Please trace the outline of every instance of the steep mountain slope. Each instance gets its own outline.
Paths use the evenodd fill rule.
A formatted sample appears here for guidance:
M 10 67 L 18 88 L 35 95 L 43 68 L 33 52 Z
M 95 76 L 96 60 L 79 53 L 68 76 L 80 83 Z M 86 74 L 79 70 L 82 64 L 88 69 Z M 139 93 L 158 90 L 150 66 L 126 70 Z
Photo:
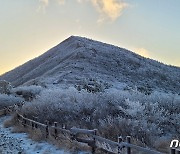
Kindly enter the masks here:
M 148 88 L 152 89 L 156 89 L 168 92 L 172 92 L 176 93 L 180 92 L 180 68 L 166 65 L 153 60 L 142 57 L 132 52 L 125 49 L 103 43 L 85 38 L 74 36 L 72 36 L 67 39 L 58 45 L 48 51 L 42 55 L 32 60 L 1 76 L 0 75 L 0 80 L 6 80 L 10 82 L 15 86 L 18 86 L 24 84 L 47 84 L 45 85 L 54 84 L 82 84 L 86 81 L 87 83 L 91 79 L 95 79 L 99 81 L 111 83 L 111 84 L 124 83 L 130 86 L 137 86 L 141 90 Z

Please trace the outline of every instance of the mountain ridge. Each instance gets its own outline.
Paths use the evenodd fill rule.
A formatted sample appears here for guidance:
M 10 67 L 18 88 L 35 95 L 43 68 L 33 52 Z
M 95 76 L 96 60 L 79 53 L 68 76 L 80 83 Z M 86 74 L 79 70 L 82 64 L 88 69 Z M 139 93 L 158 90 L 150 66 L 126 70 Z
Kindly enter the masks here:
M 83 84 L 84 80 L 91 78 L 108 82 L 112 84 L 119 82 L 121 83 L 125 83 L 130 86 L 134 86 L 135 85 L 141 87 L 145 86 L 149 86 L 153 89 L 157 89 L 170 92 L 175 92 L 179 90 L 180 84 L 180 68 L 173 66 L 169 66 L 148 58 L 143 57 L 126 49 L 122 48 L 116 46 L 82 37 L 76 36 L 71 36 L 56 46 L 52 48 L 43 54 L 8 72 L 0 76 L 0 80 L 6 80 L 10 82 L 15 86 L 26 84 L 37 84 L 41 83 L 50 84 Z

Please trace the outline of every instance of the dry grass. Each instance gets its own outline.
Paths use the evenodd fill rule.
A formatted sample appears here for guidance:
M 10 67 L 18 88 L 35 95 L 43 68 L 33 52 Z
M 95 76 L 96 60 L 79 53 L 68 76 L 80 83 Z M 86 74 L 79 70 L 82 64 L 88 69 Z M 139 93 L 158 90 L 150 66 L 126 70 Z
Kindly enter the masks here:
M 70 135 L 68 134 L 60 134 L 60 132 L 56 138 L 55 138 L 53 134 L 53 133 L 48 136 L 48 141 L 53 144 L 60 148 L 62 148 L 72 152 L 79 151 L 91 151 L 91 148 L 86 144 L 80 143 L 74 140 L 72 140 Z
M 158 144 L 156 144 L 156 148 L 157 150 L 167 154 L 169 153 L 169 146 L 171 141 L 167 140 L 160 140 L 159 142 L 155 142 Z
M 20 124 L 16 124 L 13 128 L 13 133 L 27 133 L 32 140 L 37 141 L 45 140 L 44 135 L 40 129 L 34 129 L 32 130 L 31 128 L 25 127 Z
M 14 114 L 8 119 L 3 123 L 3 126 L 6 128 L 11 127 L 17 124 L 17 114 L 16 113 Z
M 41 131 L 40 129 L 33 129 L 33 130 L 29 127 L 25 127 L 21 124 L 18 122 L 17 118 L 17 114 L 13 114 L 15 115 L 12 115 L 12 117 L 4 122 L 4 124 L 3 124 L 5 128 L 12 127 L 13 127 L 12 132 L 15 133 L 24 133 L 24 132 L 29 134 L 29 136 L 32 140 L 39 141 L 44 139 L 44 135 Z
M 30 138 L 35 141 L 39 141 L 44 140 L 44 135 L 40 129 L 36 129 L 32 130 L 33 129 L 28 128 L 27 131 L 29 135 Z

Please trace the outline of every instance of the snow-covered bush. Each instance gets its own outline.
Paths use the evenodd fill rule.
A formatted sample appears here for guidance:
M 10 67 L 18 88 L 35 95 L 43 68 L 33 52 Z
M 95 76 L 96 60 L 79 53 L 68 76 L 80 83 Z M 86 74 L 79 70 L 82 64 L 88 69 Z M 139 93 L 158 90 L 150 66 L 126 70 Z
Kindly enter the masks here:
M 95 79 L 89 78 L 91 79 L 86 79 L 83 84 L 79 85 L 75 85 L 75 88 L 79 91 L 83 90 L 81 89 L 85 90 L 90 93 L 103 92 L 104 92 L 104 90 L 109 88 L 112 86 L 108 83 L 103 81 L 100 81 Z
M 25 86 L 14 88 L 13 87 L 12 92 L 18 95 L 21 95 L 26 101 L 30 101 L 36 97 L 42 90 L 43 88 L 40 86 L 30 85 L 32 86 Z
M 10 94 L 12 87 L 10 83 L 4 80 L 1 80 L 0 83 L 0 93 L 3 94 Z
M 15 104 L 21 103 L 25 100 L 20 97 L 17 97 L 13 95 L 1 94 L 0 95 L 0 109 L 2 109 L 2 108 L 10 106 L 14 104 Z
M 178 107 L 180 102 L 180 96 L 178 95 L 155 92 L 149 95 L 146 95 L 137 91 L 126 91 L 114 89 L 113 88 L 105 90 L 104 92 L 90 93 L 83 89 L 80 91 L 73 87 L 66 89 L 57 88 L 49 89 L 44 89 L 31 103 L 24 105 L 21 111 L 24 114 L 28 117 L 37 116 L 39 121 L 42 122 L 49 120 L 51 124 L 56 121 L 62 124 L 66 124 L 69 128 L 74 126 L 82 128 L 92 129 L 96 128 L 99 129 L 99 133 L 105 137 L 117 140 L 117 136 L 120 135 L 124 136 L 129 135 L 133 136 L 136 139 L 149 146 L 154 147 L 154 140 L 158 140 L 158 138 L 174 138 L 172 137 L 180 138 L 180 133 L 179 129 L 180 123 L 180 112 Z

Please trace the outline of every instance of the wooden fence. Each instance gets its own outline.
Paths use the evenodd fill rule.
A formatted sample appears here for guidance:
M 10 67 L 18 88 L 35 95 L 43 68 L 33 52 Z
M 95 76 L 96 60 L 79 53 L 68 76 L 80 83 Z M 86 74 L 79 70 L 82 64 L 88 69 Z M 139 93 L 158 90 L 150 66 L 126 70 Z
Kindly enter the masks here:
M 126 136 L 126 141 L 123 141 L 122 137 L 118 137 L 117 142 L 112 141 L 104 138 L 97 135 L 97 129 L 91 130 L 82 129 L 76 128 L 74 127 L 68 130 L 64 126 L 60 127 L 58 127 L 58 123 L 56 122 L 55 121 L 53 125 L 49 125 L 48 121 L 44 124 L 31 119 L 29 119 L 18 113 L 17 109 L 16 111 L 17 105 L 16 105 L 8 107 L 2 110 L 0 110 L 0 116 L 5 115 L 12 112 L 16 112 L 17 114 L 17 118 L 19 123 L 25 128 L 27 127 L 32 129 L 39 129 L 45 134 L 47 139 L 50 136 L 54 137 L 57 141 L 59 139 L 61 135 L 64 135 L 65 137 L 70 136 L 70 139 L 81 143 L 85 143 L 89 146 L 92 147 L 92 153 L 95 153 L 96 149 L 102 149 L 106 151 L 107 152 L 115 154 L 120 154 L 124 153 L 131 154 L 133 149 L 137 150 L 138 151 L 143 152 L 146 154 L 164 154 L 162 153 L 148 148 L 144 148 L 133 144 L 132 145 L 130 136 Z M 173 149 L 173 148 L 169 150 L 171 154 L 180 154 L 180 150 L 179 152 L 178 149 Z

